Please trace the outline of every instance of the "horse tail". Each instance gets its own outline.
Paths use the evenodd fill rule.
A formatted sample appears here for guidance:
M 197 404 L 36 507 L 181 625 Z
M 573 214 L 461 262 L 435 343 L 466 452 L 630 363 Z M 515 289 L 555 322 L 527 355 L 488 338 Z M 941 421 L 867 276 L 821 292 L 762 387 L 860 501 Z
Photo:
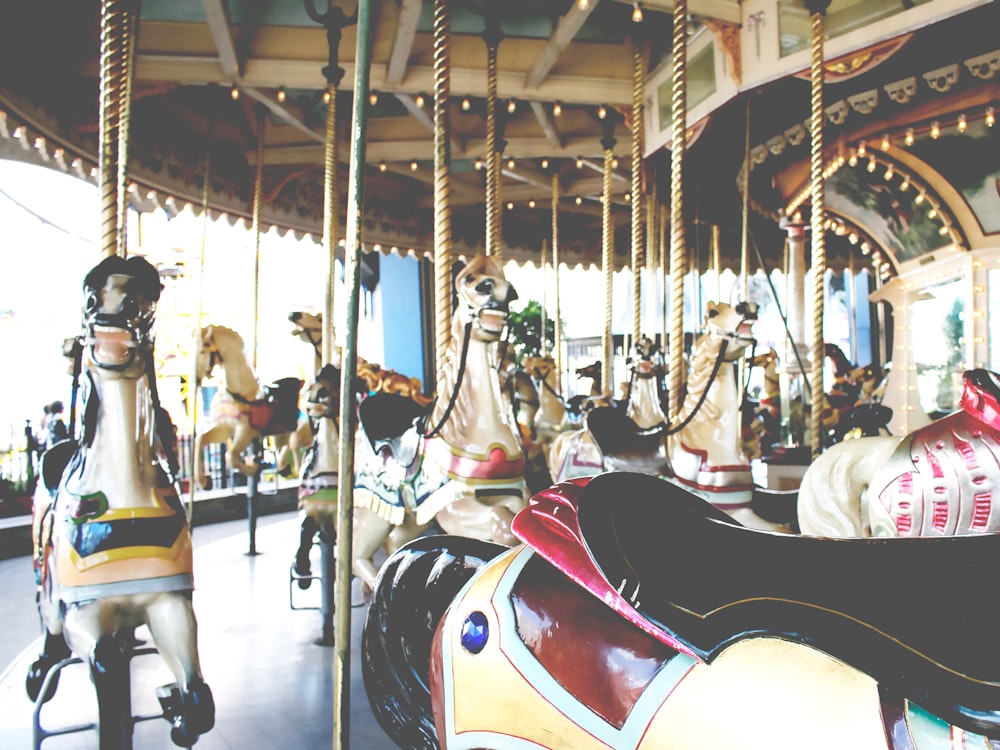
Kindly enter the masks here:
M 365 686 L 374 715 L 388 736 L 404 750 L 435 750 L 439 747 L 431 704 L 429 680 L 431 646 L 438 624 L 453 599 L 475 572 L 508 548 L 500 545 L 464 537 L 438 535 L 418 538 L 390 556 L 380 570 L 364 629 L 362 643 L 362 667 Z

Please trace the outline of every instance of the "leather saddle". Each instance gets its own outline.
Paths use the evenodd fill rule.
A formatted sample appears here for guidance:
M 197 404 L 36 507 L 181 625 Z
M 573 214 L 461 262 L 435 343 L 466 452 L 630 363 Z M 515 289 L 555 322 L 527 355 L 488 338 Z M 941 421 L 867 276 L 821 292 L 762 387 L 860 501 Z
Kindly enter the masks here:
M 608 472 L 585 485 L 559 485 L 548 492 L 555 495 L 556 512 L 528 508 L 515 519 L 515 533 L 576 580 L 648 632 L 661 633 L 661 639 L 708 662 L 735 641 L 751 637 L 772 636 L 810 645 L 872 676 L 882 685 L 947 721 L 996 739 L 1000 736 L 1000 650 L 995 647 L 1000 602 L 989 592 L 988 576 L 1000 554 L 1000 535 L 877 539 L 832 539 L 789 535 L 747 529 L 710 504 L 665 480 L 638 474 Z M 576 543 L 582 553 L 567 551 Z M 596 571 L 605 580 L 593 581 Z
M 373 449 L 377 453 L 382 445 L 391 444 L 413 427 L 415 422 L 427 413 L 427 407 L 422 406 L 413 400 L 400 394 L 386 393 L 376 393 L 361 401 L 359 408 L 359 421 Z
M 639 428 L 633 420 L 627 416 L 624 409 L 615 407 L 597 407 L 586 416 L 586 425 L 601 451 L 606 468 L 610 470 L 629 470 L 647 474 L 672 474 L 663 439 L 665 425 L 644 430 Z

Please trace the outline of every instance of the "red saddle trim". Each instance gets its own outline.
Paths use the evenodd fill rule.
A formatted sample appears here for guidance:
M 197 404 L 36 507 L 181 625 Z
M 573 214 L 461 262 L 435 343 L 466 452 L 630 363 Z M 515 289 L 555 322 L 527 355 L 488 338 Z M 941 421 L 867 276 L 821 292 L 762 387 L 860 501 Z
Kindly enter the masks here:
M 648 621 L 610 584 L 593 559 L 582 537 L 577 512 L 577 499 L 581 490 L 593 477 L 580 477 L 557 485 L 534 495 L 527 506 L 514 517 L 511 526 L 512 533 L 539 555 L 621 616 L 647 634 L 676 650 L 702 661 L 691 649 Z
M 1000 404 L 994 394 L 985 391 L 972 382 L 967 375 L 963 375 L 963 390 L 960 402 L 961 410 L 994 428 L 1000 430 Z
M 450 446 L 438 437 L 426 442 L 425 453 L 449 475 L 464 479 L 496 480 L 524 478 L 524 459 L 522 455 L 509 460 L 504 450 L 496 446 L 490 451 L 487 459 L 483 459 L 454 453 Z

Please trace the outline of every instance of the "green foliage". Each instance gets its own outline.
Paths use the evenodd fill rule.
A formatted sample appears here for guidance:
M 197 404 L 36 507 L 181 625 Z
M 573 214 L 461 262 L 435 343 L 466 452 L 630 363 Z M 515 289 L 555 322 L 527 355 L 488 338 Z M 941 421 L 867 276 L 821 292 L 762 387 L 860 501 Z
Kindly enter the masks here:
M 515 361 L 521 363 L 525 357 L 542 355 L 542 308 L 540 303 L 530 299 L 520 312 L 511 311 L 508 321 L 510 345 L 513 349 Z M 555 333 L 555 323 L 552 317 L 547 317 L 545 334 L 550 350 L 554 347 Z

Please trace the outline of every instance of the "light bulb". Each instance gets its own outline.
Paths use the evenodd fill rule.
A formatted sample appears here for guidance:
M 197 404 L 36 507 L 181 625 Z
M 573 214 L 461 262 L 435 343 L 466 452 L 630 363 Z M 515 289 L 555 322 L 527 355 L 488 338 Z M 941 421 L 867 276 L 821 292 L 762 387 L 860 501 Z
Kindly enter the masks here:
M 634 23 L 641 23 L 643 20 L 643 12 L 641 6 L 639 2 L 635 2 L 633 6 L 633 10 L 631 18 Z
M 425 104 L 425 99 L 422 94 L 418 94 L 415 98 L 415 103 L 418 108 L 423 108 Z
M 557 117 L 561 116 L 562 112 L 562 106 L 558 101 L 553 104 L 553 116 Z
M 911 128 L 907 128 L 905 136 L 905 144 L 908 146 L 912 146 L 914 142 L 914 130 L 911 126 Z
M 467 97 L 463 97 L 461 104 L 461 108 L 463 111 L 467 111 L 470 109 L 471 105 L 470 101 Z

